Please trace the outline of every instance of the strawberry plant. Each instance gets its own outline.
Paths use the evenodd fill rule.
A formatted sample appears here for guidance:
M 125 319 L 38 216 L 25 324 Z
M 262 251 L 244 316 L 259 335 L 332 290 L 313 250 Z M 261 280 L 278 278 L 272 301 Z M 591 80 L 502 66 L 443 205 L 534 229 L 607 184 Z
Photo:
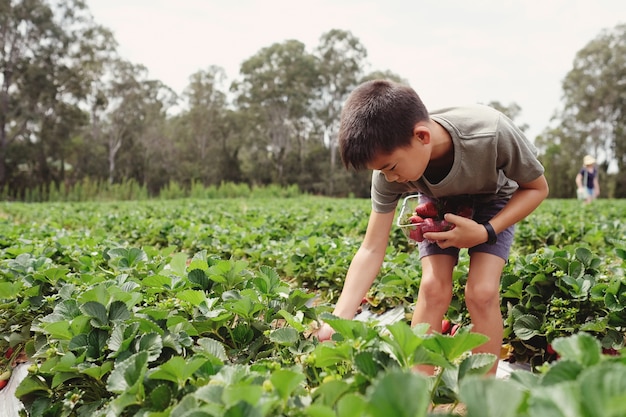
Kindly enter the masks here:
M 503 415 L 524 417 L 556 414 L 566 408 L 576 415 L 623 415 L 623 353 L 626 257 L 623 201 L 596 201 L 593 208 L 549 200 L 519 225 L 512 254 L 502 276 L 502 311 L 512 360 L 532 363 L 532 372 L 515 371 L 506 382 L 482 376 L 496 358 L 467 352 L 485 339 L 471 331 L 463 297 L 470 257 L 463 250 L 453 277 L 453 299 L 446 316 L 450 323 L 450 335 L 430 334 L 420 325 L 411 329 L 407 323 L 419 289 L 421 271 L 417 252 L 398 227 L 393 229 L 381 273 L 365 299 L 374 312 L 405 306 L 407 319 L 388 326 L 337 319 L 328 314 L 342 287 L 347 268 L 365 230 L 370 204 L 367 200 L 302 197 L 287 204 L 268 199 L 196 200 L 59 204 L 0 204 L 0 351 L 25 353 L 32 365 L 17 392 L 32 416 L 85 415 L 329 416 L 452 415 L 435 405 L 462 403 L 467 415 Z M 337 330 L 332 342 L 320 343 L 310 334 L 322 316 Z M 415 364 L 433 364 L 441 370 L 431 378 L 412 372 Z M 16 356 L 0 356 L 3 371 L 12 371 Z

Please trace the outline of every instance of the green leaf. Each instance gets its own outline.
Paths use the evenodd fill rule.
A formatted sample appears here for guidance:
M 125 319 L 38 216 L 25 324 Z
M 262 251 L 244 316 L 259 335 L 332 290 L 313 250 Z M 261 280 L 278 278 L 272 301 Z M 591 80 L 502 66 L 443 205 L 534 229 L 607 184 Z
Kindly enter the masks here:
M 148 356 L 147 352 L 138 352 L 125 360 L 116 364 L 107 381 L 107 389 L 112 392 L 117 394 L 128 393 L 136 393 L 143 388 L 143 379 L 147 370 Z
M 393 370 L 385 374 L 372 385 L 369 400 L 369 411 L 372 417 L 426 417 L 430 403 L 429 381 L 426 377 L 420 374 L 409 371 L 403 372 L 399 370 Z
M 583 369 L 583 367 L 577 362 L 570 360 L 561 359 L 552 363 L 541 379 L 541 385 L 547 386 L 569 381 L 575 381 Z
M 52 395 L 52 392 L 47 385 L 42 377 L 34 375 L 29 375 L 20 383 L 15 392 L 15 397 L 20 398 L 28 394 L 40 391 L 46 392 Z
M 575 249 L 575 256 L 577 260 L 579 260 L 582 264 L 586 266 L 590 266 L 594 258 L 594 255 L 588 248 L 580 247 Z
M 323 368 L 337 364 L 351 359 L 352 349 L 348 344 L 343 344 L 333 345 L 329 343 L 324 343 L 317 346 L 314 352 L 315 362 L 315 366 Z
M 314 402 L 330 407 L 334 407 L 339 398 L 340 398 L 345 394 L 350 391 L 350 387 L 348 383 L 342 380 L 332 380 L 323 383 L 314 391 L 313 396 Z
M 484 353 L 475 353 L 462 360 L 459 369 L 459 379 L 461 380 L 469 375 L 484 375 L 490 370 L 498 359 L 496 355 Z
M 22 287 L 22 282 L 0 282 L 0 299 L 12 299 L 16 298 L 19 294 Z
M 296 390 L 301 382 L 305 380 L 306 376 L 302 373 L 286 369 L 282 369 L 276 371 L 272 373 L 270 380 L 282 399 L 285 400 Z
M 196 341 L 198 348 L 194 350 L 196 353 L 207 354 L 212 357 L 225 361 L 228 359 L 224 346 L 222 343 L 216 340 L 208 338 L 201 338 Z
M 528 401 L 529 405 L 527 416 L 572 417 L 583 417 L 580 401 L 581 394 L 579 386 L 574 382 L 565 382 L 560 384 L 545 387 L 541 387 L 531 391 L 530 397 Z
M 288 324 L 294 328 L 299 332 L 303 332 L 306 328 L 298 319 L 284 309 L 282 309 L 277 312 L 277 314 L 281 316 L 286 320 Z
M 278 344 L 287 346 L 295 344 L 299 339 L 299 333 L 294 329 L 290 327 L 280 328 L 275 330 L 270 333 L 269 337 L 271 341 Z
M 167 380 L 176 383 L 181 388 L 190 379 L 194 372 L 200 368 L 206 361 L 206 358 L 197 357 L 193 357 L 187 361 L 182 356 L 174 356 L 165 363 L 157 367 L 149 376 L 150 379 L 154 379 Z
M 213 282 L 208 279 L 206 272 L 202 269 L 195 269 L 191 269 L 188 273 L 188 277 L 189 281 L 199 286 L 201 289 L 206 291 L 211 289 Z M 188 267 L 190 268 L 194 265 L 193 264 Z M 205 267 L 207 262 L 204 262 Z
M 126 320 L 130 318 L 130 313 L 125 303 L 118 301 L 113 301 L 109 307 L 108 318 L 110 322 L 121 321 Z
M 586 369 L 581 375 L 580 382 L 581 392 L 585 394 L 580 398 L 586 416 L 619 417 L 626 416 L 626 365 L 622 363 L 604 363 L 599 366 Z
M 73 335 L 71 331 L 70 323 L 66 321 L 58 321 L 60 322 L 50 323 L 43 325 L 43 329 L 49 334 L 51 338 L 55 339 L 66 340 L 70 340 Z
M 382 368 L 379 363 L 375 361 L 373 353 L 370 351 L 362 351 L 355 355 L 354 359 L 354 363 L 357 369 L 362 373 L 368 377 L 371 378 L 375 377 L 381 370 Z
M 434 333 L 428 338 L 423 341 L 423 346 L 432 351 L 443 355 L 449 362 L 453 362 L 467 352 L 485 343 L 489 340 L 487 336 L 469 331 L 469 327 L 464 327 L 460 328 L 454 336 L 445 335 Z
M 196 307 L 200 305 L 204 301 L 206 301 L 206 296 L 204 291 L 198 290 L 194 290 L 188 289 L 190 290 L 185 290 L 177 292 L 176 296 L 179 300 L 187 302 Z
M 243 401 L 253 405 L 257 405 L 263 393 L 263 389 L 261 385 L 252 385 L 247 382 L 241 382 L 237 384 L 231 384 L 224 387 L 222 398 L 226 407 L 230 407 L 237 404 L 238 402 Z
M 153 408 L 160 411 L 163 411 L 170 405 L 172 397 L 172 392 L 169 386 L 162 384 L 155 387 L 148 395 L 149 400 Z
M 540 333 L 542 323 L 535 315 L 526 314 L 518 317 L 515 321 L 513 325 L 513 329 L 516 335 L 522 340 L 528 340 Z
M 80 306 L 80 310 L 87 316 L 91 317 L 92 319 L 90 322 L 93 327 L 104 327 L 108 325 L 108 314 L 105 306 L 98 302 L 94 301 L 89 301 Z
M 144 351 L 148 353 L 148 361 L 152 362 L 158 359 L 161 354 L 163 347 L 163 343 L 162 339 L 160 335 L 156 333 L 148 333 L 141 336 L 136 349 L 138 353 Z
M 467 417 L 513 417 L 518 416 L 517 410 L 522 402 L 524 395 L 517 384 L 506 380 L 500 380 L 475 376 L 471 376 L 462 380 L 460 384 L 460 390 L 459 395 L 462 403 L 465 404 L 467 411 Z M 544 416 L 549 414 L 533 414 L 531 415 Z
M 355 393 L 348 393 L 340 398 L 338 402 L 336 407 L 337 411 L 336 417 L 360 417 L 364 416 L 367 408 L 367 402 L 364 397 Z
M 554 350 L 559 353 L 563 360 L 571 360 L 588 367 L 597 364 L 601 359 L 601 344 L 596 338 L 584 332 L 581 332 L 574 335 L 567 337 L 555 339 L 552 343 Z
M 407 368 L 413 365 L 413 361 L 416 349 L 423 343 L 423 339 L 417 335 L 409 325 L 401 320 L 385 327 L 391 335 L 382 337 L 390 347 L 392 352 L 398 361 L 403 367 Z

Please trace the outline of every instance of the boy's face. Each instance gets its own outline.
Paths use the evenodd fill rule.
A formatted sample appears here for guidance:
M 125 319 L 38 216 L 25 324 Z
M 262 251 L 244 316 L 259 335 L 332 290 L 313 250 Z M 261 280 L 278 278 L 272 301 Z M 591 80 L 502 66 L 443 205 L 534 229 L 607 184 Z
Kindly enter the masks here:
M 373 159 L 367 166 L 368 169 L 379 170 L 383 173 L 388 182 L 397 182 L 401 183 L 413 181 L 417 181 L 424 173 L 429 162 L 430 154 L 430 148 L 427 141 L 426 143 L 416 136 L 412 140 L 410 145 L 406 147 L 398 148 L 390 154 L 380 154 Z

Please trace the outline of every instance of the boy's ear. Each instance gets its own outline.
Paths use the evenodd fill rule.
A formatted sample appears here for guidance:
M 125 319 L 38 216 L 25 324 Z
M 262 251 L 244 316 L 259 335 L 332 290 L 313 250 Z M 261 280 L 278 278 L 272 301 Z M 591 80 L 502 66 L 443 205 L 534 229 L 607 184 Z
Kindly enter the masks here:
M 421 142 L 423 143 L 421 144 L 426 144 L 430 143 L 431 139 L 431 133 L 429 128 L 422 124 L 416 124 L 414 127 L 413 133 L 413 137 Z

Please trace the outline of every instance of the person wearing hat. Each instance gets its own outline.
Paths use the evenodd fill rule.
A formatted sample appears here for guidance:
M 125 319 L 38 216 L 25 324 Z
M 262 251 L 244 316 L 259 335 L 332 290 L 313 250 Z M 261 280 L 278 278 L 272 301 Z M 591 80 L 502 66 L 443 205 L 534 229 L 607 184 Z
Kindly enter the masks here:
M 583 159 L 583 166 L 577 175 L 575 181 L 576 181 L 578 198 L 586 203 L 590 203 L 594 199 L 599 196 L 600 190 L 598 178 L 598 172 L 595 165 L 596 161 L 594 157 L 590 155 L 586 155 Z

